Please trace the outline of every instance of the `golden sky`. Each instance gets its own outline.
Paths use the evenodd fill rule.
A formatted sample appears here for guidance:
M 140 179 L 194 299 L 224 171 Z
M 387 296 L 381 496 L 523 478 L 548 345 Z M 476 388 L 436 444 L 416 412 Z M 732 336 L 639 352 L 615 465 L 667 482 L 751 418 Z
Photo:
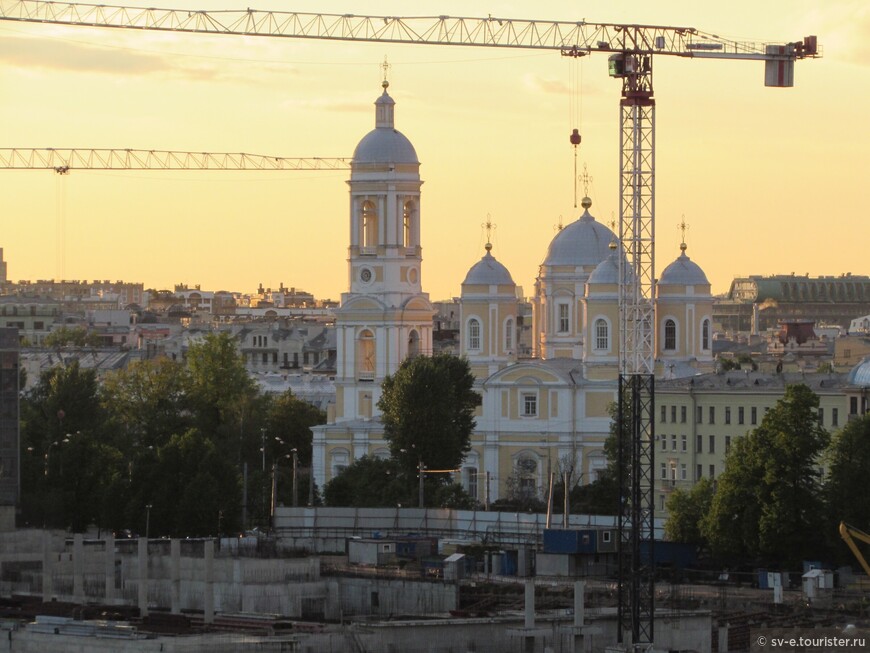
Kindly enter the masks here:
M 579 159 L 591 173 L 592 214 L 607 224 L 618 212 L 619 83 L 607 77 L 607 55 L 593 55 L 574 63 L 555 52 L 311 41 L 252 37 L 189 35 L 0 22 L 0 119 L 3 147 L 124 148 L 256 153 L 277 156 L 350 156 L 357 142 L 374 126 L 373 102 L 380 93 L 381 63 L 388 56 L 397 127 L 414 143 L 422 164 L 423 284 L 433 300 L 457 296 L 466 271 L 484 254 L 482 224 L 490 216 L 496 227 L 493 252 L 529 295 L 557 223 L 574 221 L 572 128 L 582 131 Z M 252 8 L 385 15 L 463 15 L 689 26 L 735 39 L 786 43 L 816 33 L 825 57 L 796 63 L 794 89 L 764 88 L 762 62 L 691 60 L 660 56 L 655 61 L 657 140 L 657 272 L 679 254 L 679 223 L 685 215 L 689 255 L 705 269 L 715 292 L 725 292 L 733 276 L 752 274 L 868 274 L 868 172 L 870 65 L 870 9 L 865 1 L 745 0 L 711 3 L 670 0 L 651 2 L 517 2 L 293 0 L 262 0 Z M 334 299 L 347 289 L 348 172 L 74 172 L 62 177 L 48 171 L 0 171 L 0 241 L 11 279 L 122 279 L 164 289 L 179 283 L 244 292 L 281 283 Z M 242 9 L 249 5 L 229 0 L 168 0 L 147 6 L 199 9 Z

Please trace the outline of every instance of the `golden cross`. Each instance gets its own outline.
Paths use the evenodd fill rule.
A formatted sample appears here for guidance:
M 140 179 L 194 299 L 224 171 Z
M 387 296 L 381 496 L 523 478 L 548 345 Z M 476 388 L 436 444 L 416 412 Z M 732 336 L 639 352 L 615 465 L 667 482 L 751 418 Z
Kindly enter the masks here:
M 583 173 L 579 177 L 583 184 L 584 188 L 584 196 L 589 197 L 589 186 L 593 180 L 592 176 L 588 172 L 586 164 L 584 162 Z
M 685 235 L 688 228 L 689 228 L 685 221 L 685 217 L 683 214 L 682 218 L 681 223 L 676 226 L 681 230 L 681 243 L 685 243 L 686 239 Z
M 388 75 L 390 67 L 387 56 L 385 54 L 384 60 L 380 67 L 382 68 L 383 72 L 383 81 L 388 83 Z

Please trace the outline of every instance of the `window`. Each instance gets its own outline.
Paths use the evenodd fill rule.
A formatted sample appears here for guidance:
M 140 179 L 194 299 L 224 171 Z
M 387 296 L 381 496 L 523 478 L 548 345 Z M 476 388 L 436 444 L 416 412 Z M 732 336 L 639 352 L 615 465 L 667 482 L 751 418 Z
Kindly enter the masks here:
M 710 322 L 707 318 L 702 321 L 702 346 L 701 344 L 703 350 L 710 350 Z
M 661 464 L 660 462 L 660 478 L 663 480 L 667 480 L 667 470 L 666 463 L 662 462 Z
M 854 415 L 858 413 L 858 398 L 856 397 L 850 397 L 850 414 Z
M 609 349 L 609 331 L 607 322 L 603 319 L 598 319 L 595 323 L 595 349 L 604 351 Z
M 696 437 L 696 452 L 699 453 L 703 453 L 702 437 L 699 433 Z
M 687 419 L 687 410 L 686 406 L 681 406 L 680 409 L 680 422 L 682 423 L 686 423 Z
M 832 408 L 831 421 L 831 425 L 834 426 L 838 426 L 838 408 Z
M 712 479 L 716 478 L 715 477 L 715 465 L 710 463 L 709 468 L 709 477 Z
M 406 248 L 411 246 L 412 242 L 412 218 L 414 210 L 414 203 L 409 201 L 404 203 L 403 210 L 403 243 Z
M 687 436 L 682 434 L 681 439 L 681 451 L 683 452 L 687 452 Z
M 685 464 L 681 464 L 680 471 L 680 480 L 684 481 L 687 480 L 687 465 Z
M 676 406 L 671 406 L 671 423 L 675 423 L 676 421 Z
M 537 395 L 532 393 L 524 393 L 522 396 L 522 400 L 523 410 L 522 415 L 528 417 L 532 417 L 537 415 Z
M 677 477 L 677 469 L 676 464 L 675 462 L 671 462 L 670 467 L 670 477 L 671 481 L 676 481 Z
M 818 421 L 820 425 L 824 425 L 824 410 L 821 406 L 818 409 Z
M 703 422 L 703 418 L 702 407 L 698 406 L 696 410 L 696 423 L 698 424 L 702 424 Z
M 369 330 L 364 330 L 360 332 L 357 344 L 357 379 L 363 381 L 373 381 L 375 374 L 375 345 L 374 334 Z
M 480 322 L 475 318 L 473 318 L 468 321 L 467 332 L 468 330 L 468 349 L 478 351 L 481 347 L 481 340 L 480 335 L 481 331 Z
M 715 435 L 710 435 L 709 438 L 709 449 L 708 453 L 712 454 L 715 453 Z
M 662 423 L 666 423 L 667 413 L 667 407 L 663 404 L 660 408 L 660 422 Z
M 673 451 L 677 451 L 677 442 L 676 435 L 671 435 L 671 450 Z
M 465 467 L 466 479 L 466 490 L 469 495 L 470 496 L 475 499 L 478 497 L 478 469 L 475 467 Z
M 751 424 L 756 426 L 757 422 L 757 408 L 755 407 L 751 407 Z
M 509 318 L 505 321 L 504 332 L 504 345 L 505 351 L 510 352 L 513 348 L 513 318 Z
M 744 423 L 744 407 L 738 407 L 738 424 L 743 425 Z
M 727 425 L 731 425 L 731 408 L 729 407 L 725 407 L 724 423 Z
M 611 541 L 611 532 L 606 530 L 602 532 L 602 542 L 606 543 L 610 543 Z
M 699 481 L 702 477 L 702 475 L 703 469 L 701 464 L 697 464 L 696 467 L 696 472 L 695 481 Z
M 715 424 L 715 407 L 710 405 L 709 410 L 709 424 Z
M 377 231 L 377 213 L 374 202 L 369 201 L 364 201 L 362 208 L 362 221 L 361 246 L 367 249 L 376 247 Z
M 728 454 L 730 450 L 731 446 L 731 436 L 725 436 L 725 453 Z
M 672 351 L 676 349 L 676 325 L 675 321 L 671 319 L 666 319 L 664 325 L 664 349 Z
M 666 500 L 665 495 L 659 495 L 660 510 L 664 512 L 665 508 Z
M 558 333 L 567 333 L 569 330 L 569 305 L 566 303 L 560 303 L 558 306 Z
M 662 444 L 662 448 L 661 446 L 662 451 L 666 451 L 667 449 L 667 436 L 665 435 L 661 435 L 660 437 Z
M 536 492 L 537 468 L 537 461 L 528 456 L 523 456 L 517 460 L 517 473 L 519 477 L 520 492 L 522 496 L 527 497 L 535 496 Z

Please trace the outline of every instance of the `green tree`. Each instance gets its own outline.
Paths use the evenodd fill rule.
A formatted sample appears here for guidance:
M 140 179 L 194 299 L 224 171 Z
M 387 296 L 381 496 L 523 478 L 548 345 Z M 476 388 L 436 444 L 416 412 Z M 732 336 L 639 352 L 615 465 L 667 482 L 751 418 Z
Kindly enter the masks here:
M 237 437 L 243 425 L 240 420 L 244 407 L 252 402 L 257 394 L 256 386 L 246 370 L 242 356 L 237 349 L 235 340 L 229 333 L 207 334 L 201 341 L 191 344 L 187 352 L 188 382 L 187 392 L 197 416 L 197 423 L 202 431 L 217 439 L 225 449 L 230 442 L 237 443 Z M 255 431 L 250 430 L 246 433 L 251 437 Z
M 43 343 L 46 348 L 77 347 L 98 347 L 102 344 L 102 340 L 98 334 L 94 333 L 89 333 L 84 327 L 69 327 L 64 326 L 53 330 L 44 338 Z
M 668 498 L 667 503 L 668 519 L 665 524 L 665 535 L 668 540 L 703 545 L 707 543 L 701 532 L 701 521 L 709 511 L 715 489 L 714 485 L 709 478 L 703 478 L 688 490 L 677 489 Z
M 759 427 L 735 443 L 726 459 L 725 470 L 719 479 L 709 512 L 703 521 L 702 532 L 708 539 L 714 554 L 722 557 L 735 556 L 764 559 L 795 565 L 805 558 L 818 556 L 824 545 L 823 526 L 825 522 L 818 461 L 829 440 L 827 432 L 820 426 L 818 418 L 818 397 L 805 385 L 787 386 L 784 397 L 766 414 Z
M 22 519 L 25 523 L 82 530 L 91 523 L 98 523 L 105 481 L 119 473 L 122 458 L 106 438 L 106 417 L 99 400 L 97 379 L 93 370 L 82 370 L 75 360 L 67 366 L 53 368 L 43 373 L 39 381 L 21 402 L 21 443 Z
M 416 497 L 410 493 L 407 480 L 402 478 L 402 469 L 394 459 L 386 460 L 366 456 L 355 461 L 327 483 L 324 489 L 324 502 L 328 506 L 367 507 L 394 507 L 400 505 L 416 505 Z
M 480 403 L 480 397 L 473 389 L 474 379 L 467 361 L 452 355 L 443 354 L 432 357 L 420 356 L 406 359 L 395 373 L 385 379 L 381 398 L 378 403 L 392 457 L 398 462 L 406 480 L 416 484 L 418 466 L 442 470 L 458 468 L 470 447 L 470 438 L 474 425 L 473 411 Z M 450 481 L 449 475 L 441 475 L 441 484 Z
M 867 483 L 870 476 L 870 413 L 850 421 L 833 437 L 828 453 L 829 472 L 826 487 L 827 512 L 829 517 L 827 533 L 835 546 L 833 550 L 846 554 L 836 534 L 839 522 L 844 521 L 866 531 L 870 529 L 870 494 L 867 490 Z
M 183 434 L 172 436 L 167 444 L 142 456 L 138 467 L 132 471 L 134 492 L 130 497 L 126 511 L 128 521 L 144 534 L 147 506 L 151 504 L 150 515 L 150 535 L 188 536 L 216 534 L 219 518 L 223 530 L 232 532 L 241 528 L 241 489 L 235 465 L 222 456 L 215 444 L 196 429 L 191 429 Z
M 190 412 L 188 408 L 186 370 L 183 365 L 167 358 L 134 362 L 125 368 L 108 374 L 103 381 L 100 392 L 102 403 L 111 420 L 112 430 L 116 435 L 120 447 L 126 450 L 128 457 L 136 457 L 135 447 L 161 446 L 167 443 L 172 435 L 184 432 L 190 425 Z
M 297 450 L 298 464 L 302 467 L 309 467 L 311 463 L 312 447 L 312 426 L 326 423 L 326 413 L 315 406 L 294 396 L 292 391 L 288 390 L 279 396 L 268 395 L 265 403 L 266 419 L 266 432 L 271 439 L 269 446 L 272 457 L 286 455 L 293 449 Z

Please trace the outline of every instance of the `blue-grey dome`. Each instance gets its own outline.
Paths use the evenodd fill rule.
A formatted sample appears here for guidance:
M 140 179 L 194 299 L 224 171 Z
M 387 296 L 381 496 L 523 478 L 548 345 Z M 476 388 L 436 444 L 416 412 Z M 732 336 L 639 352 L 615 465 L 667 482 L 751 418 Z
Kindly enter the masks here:
M 851 370 L 847 378 L 847 384 L 862 387 L 870 387 L 870 357 L 864 359 Z
M 353 157 L 353 163 L 406 163 L 419 164 L 417 154 L 411 142 L 400 132 L 394 128 L 394 114 L 395 102 L 387 92 L 388 82 L 383 82 L 384 91 L 375 103 L 376 115 L 376 128 L 363 137 L 355 149 Z
M 616 238 L 610 229 L 596 221 L 586 209 L 580 218 L 562 228 L 551 242 L 543 266 L 596 266 L 607 258 L 609 254 L 609 244 Z
M 462 285 L 514 285 L 514 281 L 510 273 L 507 268 L 493 257 L 490 250 L 491 246 L 488 245 L 486 255 L 470 269 Z
M 415 149 L 407 137 L 400 132 L 392 128 L 376 128 L 367 134 L 359 143 L 354 151 L 353 158 L 353 163 L 419 163 Z
M 619 284 L 619 264 L 617 251 L 614 249 L 609 256 L 596 267 L 587 280 L 587 284 L 592 285 Z
M 665 268 L 657 282 L 661 285 L 709 285 L 709 282 L 704 271 L 685 254 L 684 247 L 681 255 L 672 263 Z

